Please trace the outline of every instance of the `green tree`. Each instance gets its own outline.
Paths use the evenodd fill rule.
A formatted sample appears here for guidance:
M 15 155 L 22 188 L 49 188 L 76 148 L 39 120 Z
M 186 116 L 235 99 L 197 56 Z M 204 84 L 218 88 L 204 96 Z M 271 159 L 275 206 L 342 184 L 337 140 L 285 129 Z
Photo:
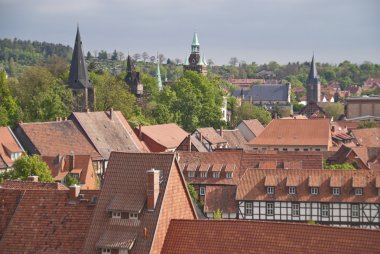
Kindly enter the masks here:
M 65 184 L 68 188 L 69 187 L 75 184 L 79 184 L 78 180 L 75 178 L 70 174 L 70 173 L 66 175 L 65 180 Z
M 0 71 L 0 126 L 5 126 L 9 125 L 14 126 L 21 116 L 21 112 L 19 107 L 15 99 L 11 94 L 5 73 L 4 71 Z
M 30 176 L 38 176 L 38 180 L 41 182 L 55 182 L 52 176 L 49 168 L 47 164 L 43 161 L 39 155 L 27 156 L 29 155 L 24 155 L 15 161 L 13 166 L 13 170 L 9 172 L 5 178 L 10 179 L 17 179 L 26 180 Z
M 112 56 L 111 55 L 111 60 L 115 61 L 118 60 L 118 54 L 116 50 L 114 50 Z
M 335 170 L 355 170 L 355 167 L 351 164 L 346 163 L 342 164 L 328 164 L 325 160 L 323 163 L 323 167 L 324 169 Z
M 344 108 L 343 104 L 339 103 L 329 103 L 325 108 L 325 112 L 328 117 L 333 117 L 334 120 L 338 119 L 338 117 L 344 113 Z
M 238 117 L 238 122 L 242 121 L 243 120 L 256 119 L 262 123 L 263 125 L 267 125 L 272 119 L 270 112 L 262 108 L 255 106 L 248 102 L 243 102 L 239 110 Z
M 222 210 L 218 208 L 218 209 L 213 212 L 213 219 L 216 220 L 221 220 L 222 218 Z
M 376 122 L 372 120 L 367 120 L 369 121 L 360 121 L 358 125 L 358 129 L 369 128 L 375 128 L 377 127 L 377 123 Z
M 193 185 L 191 184 L 187 184 L 187 187 L 189 191 L 189 193 L 194 202 L 197 202 L 198 200 L 198 194 Z

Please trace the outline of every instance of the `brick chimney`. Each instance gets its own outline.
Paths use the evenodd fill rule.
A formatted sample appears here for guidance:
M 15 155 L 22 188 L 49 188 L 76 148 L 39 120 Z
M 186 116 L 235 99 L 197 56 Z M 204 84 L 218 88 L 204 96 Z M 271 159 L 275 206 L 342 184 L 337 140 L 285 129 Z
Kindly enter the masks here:
M 80 187 L 81 189 L 80 185 L 77 185 L 75 184 L 69 187 L 69 194 L 70 200 L 74 200 L 77 199 L 78 195 L 79 197 L 80 191 Z
M 159 195 L 159 186 L 160 174 L 159 170 L 151 169 L 147 171 L 147 206 L 148 210 L 154 210 L 156 205 L 157 199 Z
M 69 156 L 69 169 L 70 171 L 74 169 L 75 167 L 75 155 L 73 151 L 72 150 Z
M 113 116 L 114 112 L 113 108 L 111 107 L 109 112 L 109 116 L 111 120 L 113 120 Z
M 221 125 L 220 129 L 220 133 L 219 133 L 222 138 L 223 136 L 223 127 Z
M 28 176 L 27 180 L 33 182 L 38 182 L 38 176 Z
M 142 139 L 142 128 L 141 124 L 139 124 L 138 129 L 138 136 L 141 141 Z

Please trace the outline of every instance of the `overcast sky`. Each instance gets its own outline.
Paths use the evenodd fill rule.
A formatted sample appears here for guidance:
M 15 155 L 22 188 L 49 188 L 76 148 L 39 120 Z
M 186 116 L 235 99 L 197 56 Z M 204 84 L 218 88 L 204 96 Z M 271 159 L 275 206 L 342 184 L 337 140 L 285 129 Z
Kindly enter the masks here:
M 374 0 L 185 0 L 14 0 L 0 0 L 0 38 L 16 38 L 62 43 L 73 47 L 77 23 L 79 23 L 84 51 L 91 51 L 104 49 L 108 51 L 118 50 L 127 53 L 146 52 L 153 54 L 158 51 L 167 57 L 184 59 L 189 52 L 194 31 L 198 33 L 202 53 L 217 64 L 227 64 L 231 56 L 247 62 L 265 63 L 273 60 L 282 63 L 297 61 L 310 61 L 314 50 L 317 62 L 339 63 L 344 60 L 349 60 L 355 63 L 361 63 L 366 60 L 380 64 L 380 0 Z

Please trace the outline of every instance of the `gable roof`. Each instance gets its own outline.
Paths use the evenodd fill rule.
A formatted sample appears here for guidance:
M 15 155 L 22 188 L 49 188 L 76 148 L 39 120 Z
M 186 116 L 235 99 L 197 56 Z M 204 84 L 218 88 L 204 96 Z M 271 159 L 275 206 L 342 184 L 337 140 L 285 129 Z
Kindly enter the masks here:
M 3 161 L 4 165 L 2 167 L 1 164 L 0 164 L 0 168 L 3 168 L 12 167 L 13 163 L 14 163 L 12 159 L 11 158 L 9 153 L 20 153 L 24 152 L 23 148 L 14 135 L 12 131 L 9 127 L 0 127 L 0 163 Z
M 193 218 L 197 218 L 192 205 L 191 200 L 186 189 L 186 184 L 183 179 L 175 158 L 174 154 L 142 153 L 128 153 L 112 152 L 106 173 L 101 192 L 88 236 L 86 240 L 84 252 L 89 253 L 95 253 L 97 248 L 105 246 L 117 246 L 114 238 L 115 234 L 122 234 L 127 242 L 120 241 L 116 248 L 121 248 L 133 237 L 133 252 L 138 253 L 149 253 L 156 239 L 162 237 L 162 230 L 166 228 L 158 228 L 160 221 L 164 221 L 169 218 L 174 217 L 178 210 L 182 213 L 182 218 L 186 218 L 188 213 L 192 214 Z M 159 194 L 154 211 L 148 211 L 146 207 L 147 193 L 147 171 L 153 168 L 162 172 L 162 181 L 159 187 Z M 126 211 L 133 209 L 140 212 L 138 220 L 121 220 L 109 218 L 109 211 L 113 207 Z M 174 187 L 172 184 L 169 191 L 167 189 L 175 174 L 179 174 L 180 182 Z M 175 207 L 170 203 L 166 210 L 170 208 L 170 214 L 160 215 L 165 213 L 163 205 L 166 201 L 176 203 Z M 181 194 L 186 193 L 186 198 L 183 199 L 169 195 Z M 146 227 L 147 237 L 145 240 L 143 233 Z M 188 205 L 192 207 L 190 210 L 184 211 Z
M 376 253 L 380 252 L 380 245 L 378 244 L 380 237 L 380 231 L 363 229 L 336 227 L 295 223 L 271 222 L 266 221 L 232 220 L 172 220 L 170 224 L 168 232 L 166 236 L 162 253 L 166 254 L 173 253 L 179 254 L 192 253 L 202 253 L 206 254 L 217 253 L 306 253 L 339 253 L 343 254 L 352 253 Z
M 17 206 L 0 242 L 0 253 L 33 253 L 37 252 L 46 253 L 81 253 L 85 237 L 88 231 L 95 205 L 85 201 L 73 200 L 69 199 L 69 190 L 25 190 L 17 202 Z M 89 200 L 94 196 L 98 195 L 98 191 L 87 191 L 82 200 Z M 19 190 L 8 190 L 0 189 L 0 195 L 4 192 L 19 192 Z
M 73 112 L 69 118 L 79 125 L 80 128 L 101 155 L 106 159 L 108 159 L 112 151 L 129 152 L 141 152 L 146 150 L 135 134 L 130 126 L 120 111 L 115 111 L 111 110 L 107 112 L 102 111 L 94 112 Z
M 251 119 L 249 120 L 243 120 L 242 123 L 244 123 L 252 133 L 256 136 L 260 135 L 261 132 L 265 129 L 263 125 L 256 119 Z
M 68 188 L 64 185 L 60 183 L 54 183 L 36 182 L 30 181 L 10 180 L 5 180 L 4 182 L 0 184 L 0 189 L 10 189 L 31 190 L 49 190 L 47 189 L 54 190 L 68 190 Z
M 378 191 L 375 187 L 376 176 L 380 174 L 375 172 L 359 170 L 273 170 L 247 169 L 237 188 L 236 200 L 240 200 L 295 201 L 303 201 L 310 202 L 314 201 L 321 202 L 360 202 L 375 203 L 380 202 L 380 196 L 377 195 Z M 287 178 L 299 177 L 299 184 L 295 187 L 297 188 L 296 195 L 288 195 Z M 275 187 L 275 195 L 266 194 L 265 182 L 268 177 L 276 179 L 275 185 L 270 185 Z M 340 177 L 341 181 L 341 192 L 339 196 L 332 195 L 331 182 L 335 183 L 335 177 Z M 364 188 L 362 197 L 354 195 L 354 188 L 358 187 Z M 318 195 L 310 195 L 310 187 L 318 187 L 319 191 Z M 333 181 L 330 179 L 333 177 Z
M 168 124 L 164 124 L 145 126 L 141 126 L 141 129 L 142 133 L 152 139 L 159 144 L 167 148 L 168 149 L 170 149 L 178 147 L 181 142 L 185 139 L 188 134 L 188 133 L 178 126 L 178 125 L 174 123 L 170 123 Z M 137 133 L 140 130 L 136 129 Z
M 249 90 L 242 90 L 244 91 L 235 90 L 232 95 L 236 97 L 240 97 L 242 92 L 246 101 L 247 100 L 248 100 L 251 96 L 253 101 L 288 101 L 289 95 L 289 89 L 288 85 L 276 84 L 263 84 L 261 85 L 253 85 L 251 89 Z
M 249 143 L 251 145 L 275 145 L 279 146 L 284 145 L 293 145 L 298 146 L 302 145 L 325 146 L 329 146 L 331 140 L 330 128 L 330 124 L 328 119 L 310 119 L 306 120 L 302 119 L 273 119 L 266 127 L 263 132 Z
M 189 150 L 191 145 L 191 149 L 190 151 L 195 152 L 208 152 L 207 150 L 199 140 L 195 137 L 191 135 L 188 135 L 178 146 L 176 150 L 177 151 L 189 151 Z
M 220 136 L 218 132 L 212 127 L 207 127 L 203 128 L 197 128 L 195 132 L 197 132 L 201 134 L 203 139 L 205 139 L 212 144 L 224 143 L 228 142 L 221 136 Z
M 367 128 L 363 129 L 354 129 L 352 130 L 352 134 L 355 138 L 357 142 L 361 145 L 369 147 L 380 147 L 380 128 Z
M 34 147 L 30 147 L 24 144 L 25 149 L 31 154 L 39 154 L 43 156 L 55 156 L 58 154 L 68 154 L 73 153 L 77 155 L 91 155 L 92 160 L 100 160 L 102 157 L 85 137 L 71 120 L 64 120 L 66 121 L 50 122 L 26 123 L 19 124 L 16 128 L 15 133 L 22 144 L 32 143 Z
M 228 145 L 228 148 L 238 148 L 247 149 L 247 145 L 246 147 L 247 141 L 242 134 L 239 129 L 234 129 L 236 130 L 223 130 L 223 138 L 227 141 Z
M 236 192 L 236 186 L 206 186 L 204 205 L 204 213 L 211 213 L 219 209 L 224 213 L 236 213 L 237 211 L 238 204 L 235 198 Z

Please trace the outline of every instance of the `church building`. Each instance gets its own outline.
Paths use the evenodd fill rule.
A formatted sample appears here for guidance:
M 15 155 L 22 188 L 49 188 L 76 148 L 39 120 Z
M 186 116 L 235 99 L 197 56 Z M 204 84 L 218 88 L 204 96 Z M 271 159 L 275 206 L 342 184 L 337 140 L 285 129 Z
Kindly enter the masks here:
M 129 86 L 130 92 L 136 96 L 137 98 L 141 98 L 143 95 L 143 85 L 144 84 L 140 83 L 140 73 L 136 71 L 133 64 L 130 56 L 128 54 L 127 61 L 127 74 L 125 80 L 126 84 Z
M 81 112 L 90 110 L 93 111 L 95 102 L 95 89 L 89 79 L 87 68 L 82 48 L 82 42 L 80 36 L 79 28 L 78 26 L 75 42 L 71 63 L 69 76 L 68 83 L 73 93 L 74 105 L 74 111 Z
M 201 58 L 200 51 L 200 46 L 198 38 L 197 33 L 194 33 L 193 39 L 191 47 L 191 52 L 190 56 L 186 58 L 184 63 L 183 66 L 184 71 L 189 70 L 204 74 L 205 76 L 207 73 L 207 64 L 204 56 L 202 57 Z
M 314 59 L 314 55 L 313 55 L 308 77 L 306 82 L 307 98 L 307 103 L 316 102 L 314 103 L 320 102 L 321 94 L 320 82 L 320 78 L 317 73 L 316 65 Z

